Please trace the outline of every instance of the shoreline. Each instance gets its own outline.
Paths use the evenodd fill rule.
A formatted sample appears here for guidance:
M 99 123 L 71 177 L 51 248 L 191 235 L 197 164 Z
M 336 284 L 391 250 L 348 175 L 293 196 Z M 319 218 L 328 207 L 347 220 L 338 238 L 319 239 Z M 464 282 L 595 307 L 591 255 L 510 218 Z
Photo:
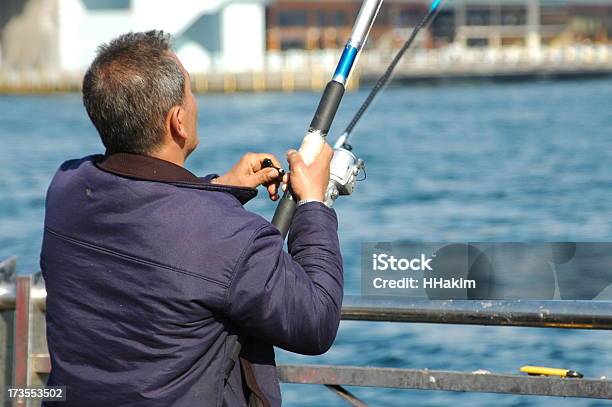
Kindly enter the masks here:
M 546 70 L 484 72 L 467 72 L 428 74 L 396 75 L 389 83 L 389 87 L 418 86 L 438 86 L 467 84 L 525 82 L 537 82 L 575 80 L 588 80 L 603 79 L 612 77 L 612 68 L 605 69 L 554 71 Z M 201 74 L 193 75 L 192 86 L 194 93 L 203 94 L 209 93 L 213 94 L 287 92 L 320 92 L 323 88 L 317 79 L 308 74 L 291 73 L 282 75 L 268 75 L 273 79 L 257 83 L 256 75 L 250 74 Z M 19 81 L 7 81 L 0 74 L 0 96 L 20 95 L 68 94 L 81 92 L 80 76 L 71 77 L 67 80 L 48 81 L 39 79 Z M 368 89 L 372 87 L 378 77 L 373 75 L 362 76 L 355 74 L 349 82 L 348 91 L 355 91 L 363 88 Z
M 566 47 L 516 48 L 448 48 L 428 50 L 422 49 L 412 53 L 399 64 L 393 74 L 392 85 L 415 84 L 429 85 L 468 82 L 495 82 L 602 78 L 612 76 L 612 45 L 575 45 Z M 196 93 L 275 92 L 299 92 L 303 91 L 322 92 L 334 68 L 328 61 L 335 61 L 336 51 L 324 52 L 290 52 L 268 55 L 261 69 L 249 71 L 231 72 L 214 69 L 209 72 L 193 72 L 191 76 L 192 88 Z M 0 70 L 0 94 L 28 94 L 80 92 L 83 72 L 48 71 L 35 69 L 23 70 L 10 70 L 6 67 Z M 376 50 L 363 53 L 359 66 L 352 75 L 347 86 L 347 90 L 355 90 L 361 87 L 371 87 L 385 70 L 397 50 Z

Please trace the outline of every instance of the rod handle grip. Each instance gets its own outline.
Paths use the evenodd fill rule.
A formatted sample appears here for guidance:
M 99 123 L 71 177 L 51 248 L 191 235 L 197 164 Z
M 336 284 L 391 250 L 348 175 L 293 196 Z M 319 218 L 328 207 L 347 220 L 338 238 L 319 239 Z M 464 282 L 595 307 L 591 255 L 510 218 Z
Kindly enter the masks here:
M 326 137 L 319 131 L 309 131 L 304 137 L 301 144 L 300 148 L 298 150 L 305 164 L 308 165 L 312 164 L 317 156 L 321 151 L 326 141 Z

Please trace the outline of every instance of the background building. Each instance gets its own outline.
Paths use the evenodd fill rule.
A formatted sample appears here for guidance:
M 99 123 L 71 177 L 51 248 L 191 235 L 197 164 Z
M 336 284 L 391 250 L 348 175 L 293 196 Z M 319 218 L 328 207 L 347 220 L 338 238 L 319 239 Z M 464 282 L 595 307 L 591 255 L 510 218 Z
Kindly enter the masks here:
M 431 27 L 423 45 L 430 47 L 440 47 L 453 43 L 469 46 L 534 46 L 554 44 L 564 45 L 589 42 L 608 43 L 612 38 L 612 2 L 608 0 L 456 0 L 448 1 Z M 352 0 L 323 1 L 279 0 L 270 4 L 267 9 L 267 49 L 272 50 L 338 48 L 347 37 L 362 1 Z M 406 37 L 405 30 L 415 25 L 425 13 L 430 2 L 421 0 L 387 0 L 383 4 L 370 41 L 370 47 L 387 47 L 400 44 Z
M 79 90 L 83 72 L 93 58 L 98 45 L 124 32 L 161 29 L 174 35 L 177 55 L 193 75 L 195 89 L 199 91 L 319 90 L 336 64 L 340 50 L 349 35 L 361 4 L 361 0 L 180 0 L 180 7 L 169 6 L 168 0 L 0 0 L 0 91 L 17 92 Z M 397 67 L 395 78 L 409 80 L 487 78 L 605 75 L 612 74 L 612 0 L 448 0 L 431 26 L 423 30 L 411 52 Z M 393 55 L 427 11 L 431 0 L 385 0 L 350 86 L 372 82 L 383 72 Z
M 123 32 L 161 29 L 175 36 L 177 52 L 188 69 L 199 71 L 207 71 L 213 67 L 235 71 L 261 69 L 265 48 L 265 0 L 224 1 L 220 0 L 180 0 L 180 7 L 168 7 L 168 0 L 1 0 L 0 5 L 1 62 L 5 69 L 37 69 L 71 71 L 82 71 L 93 58 L 97 46 Z

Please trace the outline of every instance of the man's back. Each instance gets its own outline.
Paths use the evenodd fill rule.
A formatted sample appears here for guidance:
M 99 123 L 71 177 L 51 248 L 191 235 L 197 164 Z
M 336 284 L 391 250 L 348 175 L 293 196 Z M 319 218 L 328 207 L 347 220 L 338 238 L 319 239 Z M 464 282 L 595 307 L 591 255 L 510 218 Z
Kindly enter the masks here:
M 268 251 L 276 252 L 283 241 L 268 222 L 244 209 L 238 199 L 230 193 L 204 189 L 190 184 L 189 173 L 183 169 L 187 178 L 184 184 L 130 179 L 95 167 L 99 156 L 64 163 L 49 188 L 41 265 L 47 285 L 48 338 L 52 362 L 49 385 L 66 385 L 69 405 L 219 405 L 224 397 L 224 367 L 231 351 L 225 337 L 231 332 L 252 335 L 266 343 L 305 353 L 319 353 L 329 347 L 337 328 L 342 285 L 341 268 L 334 226 L 321 226 L 336 218 L 328 208 L 310 208 L 321 220 L 312 237 L 329 247 L 320 253 L 321 261 L 335 261 L 334 274 L 322 273 L 319 283 L 325 292 L 318 293 L 303 279 L 306 275 L 298 264 L 282 264 L 292 261 L 286 253 L 275 260 Z M 277 386 L 263 386 L 270 404 L 281 403 Z M 334 299 L 324 311 L 311 308 L 317 295 Z M 173 166 L 151 158 L 139 157 L 154 166 Z M 263 364 L 274 368 L 273 352 Z M 306 247 L 314 243 L 306 241 L 296 245 Z M 303 328 L 315 334 L 304 337 Z
M 152 399 L 164 400 L 164 393 L 182 388 L 185 395 L 194 386 L 203 390 L 221 388 L 213 382 L 221 380 L 224 340 L 223 325 L 212 311 L 222 309 L 226 290 L 238 252 L 246 243 L 248 230 L 257 220 L 241 208 L 239 202 L 227 194 L 176 187 L 165 183 L 129 180 L 97 169 L 90 160 L 66 163 L 49 190 L 42 264 L 48 289 L 49 341 L 53 358 L 52 383 L 78 383 L 79 394 L 71 394 L 69 399 L 104 400 L 112 393 L 139 394 L 143 402 Z M 229 212 L 237 223 L 227 222 Z M 100 385 L 108 390 L 100 394 Z
M 169 36 L 159 30 L 124 34 L 100 47 L 83 80 L 83 102 L 106 150 L 105 154 L 63 163 L 52 182 L 47 195 L 41 266 L 47 289 L 47 337 L 51 361 L 50 385 L 66 386 L 67 400 L 62 406 L 245 406 L 279 406 L 281 399 L 272 346 L 303 354 L 321 354 L 331 346 L 339 326 L 343 279 L 335 212 L 324 204 L 333 150 L 325 144 L 316 159 L 307 165 L 296 150 L 287 154 L 291 176 L 281 174 L 279 160 L 270 153 L 246 153 L 227 173 L 200 179 L 184 168 L 185 160 L 198 147 L 198 103 L 191 89 L 190 76 L 171 49 Z M 280 232 L 266 220 L 245 210 L 242 205 L 257 194 L 256 186 L 264 186 L 272 200 L 277 200 L 281 181 L 289 185 L 297 202 L 286 253 Z

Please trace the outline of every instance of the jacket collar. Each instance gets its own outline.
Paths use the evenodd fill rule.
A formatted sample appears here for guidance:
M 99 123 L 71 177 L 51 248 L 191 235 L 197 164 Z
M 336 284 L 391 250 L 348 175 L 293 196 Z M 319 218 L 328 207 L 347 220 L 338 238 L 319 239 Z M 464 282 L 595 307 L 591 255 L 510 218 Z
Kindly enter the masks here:
M 235 197 L 243 204 L 254 198 L 257 194 L 257 189 L 245 187 L 240 187 L 209 183 L 214 176 L 208 176 L 201 179 L 186 169 L 171 162 L 153 157 L 135 154 L 123 153 L 116 153 L 111 155 L 97 156 L 94 162 L 97 168 L 109 173 L 126 178 L 148 181 L 166 183 L 174 185 L 178 187 L 229 193 Z

